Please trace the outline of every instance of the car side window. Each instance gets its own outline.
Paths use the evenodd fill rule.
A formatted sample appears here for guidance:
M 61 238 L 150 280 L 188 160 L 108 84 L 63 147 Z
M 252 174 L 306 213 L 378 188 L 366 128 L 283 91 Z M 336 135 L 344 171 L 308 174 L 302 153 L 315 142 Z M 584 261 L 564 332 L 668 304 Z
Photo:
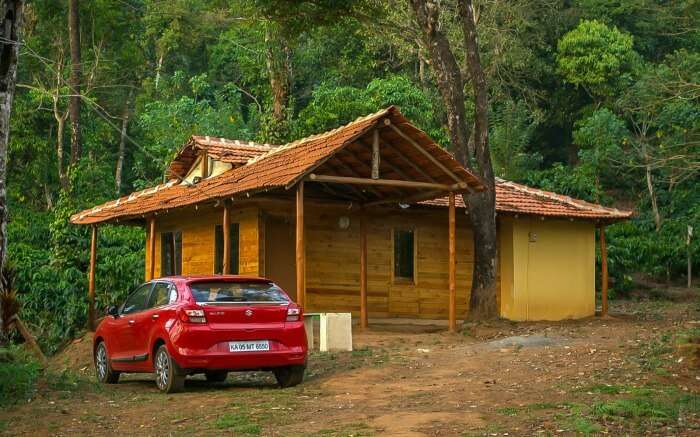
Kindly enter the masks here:
M 153 284 L 149 283 L 150 284 L 145 284 L 138 288 L 128 297 L 123 306 L 121 313 L 124 314 L 128 314 L 133 313 L 144 310 L 146 307 L 148 297 Z
M 174 285 L 166 282 L 159 282 L 155 284 L 155 285 L 150 297 L 149 302 L 148 308 L 152 308 L 167 305 L 175 301 L 177 297 L 177 294 Z

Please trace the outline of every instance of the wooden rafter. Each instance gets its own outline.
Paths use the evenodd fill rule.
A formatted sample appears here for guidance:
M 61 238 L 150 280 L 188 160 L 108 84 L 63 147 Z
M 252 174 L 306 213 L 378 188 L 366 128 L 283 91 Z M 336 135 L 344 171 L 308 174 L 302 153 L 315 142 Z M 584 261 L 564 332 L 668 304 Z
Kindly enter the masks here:
M 449 176 L 456 182 L 461 182 L 461 179 L 420 145 L 414 140 L 391 122 L 389 119 L 385 119 L 385 124 L 388 126 L 401 137 L 404 139 L 416 149 L 420 152 L 429 160 L 438 167 Z M 469 191 L 473 191 L 470 188 Z
M 373 179 L 353 177 L 348 177 L 328 175 L 320 175 L 313 173 L 309 176 L 309 180 L 317 182 L 342 183 L 344 184 L 363 185 L 380 186 L 397 187 L 419 189 L 434 189 L 446 192 L 454 191 L 454 186 L 434 183 L 411 181 L 388 179 Z
M 419 174 L 431 182 L 437 182 L 437 180 L 426 172 L 399 150 L 394 146 L 385 141 L 384 146 L 392 151 L 404 161 L 408 165 L 412 168 Z
M 341 158 L 342 156 L 346 156 L 350 157 L 353 161 L 368 169 L 370 168 L 360 159 L 346 149 L 340 153 L 336 155 L 334 160 L 330 161 L 339 165 L 343 169 L 355 177 L 360 178 L 364 177 L 356 171 Z M 382 192 L 372 188 L 367 188 L 367 192 L 368 191 L 372 192 L 375 196 L 381 198 L 386 196 Z M 394 192 L 400 192 L 399 190 L 393 189 Z

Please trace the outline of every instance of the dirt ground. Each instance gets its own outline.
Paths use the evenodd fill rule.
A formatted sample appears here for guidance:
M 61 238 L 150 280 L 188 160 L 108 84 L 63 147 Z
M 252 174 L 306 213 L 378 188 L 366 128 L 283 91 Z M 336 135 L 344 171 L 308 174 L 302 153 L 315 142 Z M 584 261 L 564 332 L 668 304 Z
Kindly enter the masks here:
M 293 389 L 278 390 L 271 375 L 260 373 L 231 374 L 225 383 L 211 385 L 198 376 L 188 380 L 185 393 L 170 396 L 158 393 L 150 375 L 128 375 L 115 387 L 94 384 L 88 338 L 75 342 L 53 360 L 50 375 L 30 402 L 0 411 L 0 430 L 7 435 L 192 435 L 354 435 L 424 436 L 617 434 L 700 435 L 700 376 L 695 349 L 687 348 L 687 341 L 700 331 L 700 305 L 695 302 L 615 302 L 609 318 L 551 323 L 512 323 L 503 321 L 470 326 L 467 334 L 449 334 L 435 327 L 383 325 L 355 335 L 353 353 L 312 354 L 305 383 Z

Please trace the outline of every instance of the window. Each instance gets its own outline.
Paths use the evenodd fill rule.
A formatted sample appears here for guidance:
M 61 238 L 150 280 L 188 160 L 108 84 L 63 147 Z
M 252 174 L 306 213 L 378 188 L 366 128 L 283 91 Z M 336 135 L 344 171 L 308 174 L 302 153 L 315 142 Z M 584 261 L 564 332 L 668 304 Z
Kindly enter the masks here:
M 177 298 L 176 287 L 172 284 L 164 282 L 157 282 L 154 287 L 149 300 L 148 308 L 153 308 L 162 306 L 167 305 L 174 302 Z
M 239 223 L 232 223 L 230 226 L 230 242 L 230 274 L 239 274 Z M 223 225 L 216 225 L 215 230 L 215 259 L 214 274 L 223 274 Z
M 146 308 L 147 300 L 153 284 L 149 283 L 141 286 L 134 291 L 127 299 L 122 307 L 121 314 L 128 314 L 138 312 L 143 310 Z
M 284 303 L 289 302 L 288 296 L 275 284 L 268 282 L 228 282 L 219 281 L 215 282 L 211 282 L 193 283 L 189 285 L 193 296 L 198 303 L 207 302 L 240 302 L 244 303 L 257 302 L 277 302 Z
M 179 230 L 172 232 L 165 232 L 161 234 L 161 276 L 181 275 L 182 271 L 182 234 Z
M 415 234 L 413 230 L 394 230 L 394 278 L 397 279 L 414 281 L 414 246 Z

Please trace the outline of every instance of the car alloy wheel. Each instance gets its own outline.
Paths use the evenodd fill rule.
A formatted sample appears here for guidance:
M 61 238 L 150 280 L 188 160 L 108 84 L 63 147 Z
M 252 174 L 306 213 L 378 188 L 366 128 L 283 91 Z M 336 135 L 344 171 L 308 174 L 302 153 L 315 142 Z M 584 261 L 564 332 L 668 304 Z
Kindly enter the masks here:
M 106 346 L 104 342 L 100 342 L 95 350 L 94 360 L 95 366 L 96 376 L 99 382 L 111 384 L 117 383 L 119 379 L 120 373 L 112 370 Z
M 154 363 L 154 368 L 156 379 L 156 384 L 159 390 L 165 393 L 174 393 L 182 391 L 184 387 L 185 374 L 169 354 L 165 345 L 159 347 L 156 353 Z
M 96 369 L 98 378 L 101 382 L 105 379 L 108 369 L 107 357 L 106 348 L 102 342 L 98 347 L 96 355 Z
M 156 383 L 159 389 L 165 391 L 168 386 L 170 370 L 170 361 L 166 351 L 160 348 L 156 357 L 156 363 L 155 367 L 156 373 Z

